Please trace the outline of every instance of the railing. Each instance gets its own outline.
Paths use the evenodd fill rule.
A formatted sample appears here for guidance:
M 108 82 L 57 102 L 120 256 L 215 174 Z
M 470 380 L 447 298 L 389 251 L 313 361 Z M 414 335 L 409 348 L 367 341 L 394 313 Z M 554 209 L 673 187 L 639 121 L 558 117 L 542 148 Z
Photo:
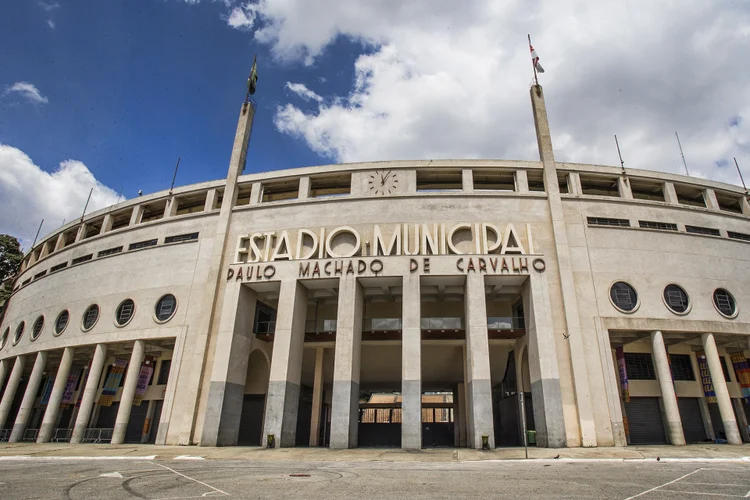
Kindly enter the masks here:
M 274 334 L 276 321 L 260 321 L 256 322 L 253 334 L 260 335 L 270 335 Z
M 39 430 L 40 429 L 25 429 L 23 434 L 22 441 L 23 442 L 35 442 L 37 438 Z
M 62 428 L 56 428 L 53 436 L 51 440 L 53 442 L 69 442 L 72 434 L 72 429 Z
M 464 328 L 463 323 L 463 318 L 459 317 L 431 317 L 429 318 L 421 318 L 420 325 L 422 330 L 460 330 Z
M 0 442 L 7 442 L 9 439 L 11 433 L 11 429 L 0 429 Z
M 402 318 L 365 318 L 363 324 L 363 331 L 398 331 L 402 330 Z
M 85 430 L 83 439 L 82 440 L 83 443 L 95 443 L 110 442 L 112 438 L 114 428 L 89 428 Z
M 305 326 L 305 333 L 309 333 L 336 332 L 337 326 L 337 319 L 324 319 L 323 322 L 322 327 L 318 327 L 318 322 L 315 320 L 307 320 Z
M 487 317 L 487 327 L 491 330 L 502 330 L 525 329 L 525 324 L 524 317 L 518 317 L 515 316 L 511 317 Z

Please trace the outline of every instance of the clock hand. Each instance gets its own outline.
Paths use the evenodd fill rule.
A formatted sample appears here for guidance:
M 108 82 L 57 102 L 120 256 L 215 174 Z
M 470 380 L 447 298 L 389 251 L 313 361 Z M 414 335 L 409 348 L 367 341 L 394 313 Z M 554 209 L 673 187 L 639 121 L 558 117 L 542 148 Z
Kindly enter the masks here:
M 388 174 L 384 177 L 382 181 L 383 185 L 384 185 L 385 182 L 390 176 L 392 172 L 388 172 Z

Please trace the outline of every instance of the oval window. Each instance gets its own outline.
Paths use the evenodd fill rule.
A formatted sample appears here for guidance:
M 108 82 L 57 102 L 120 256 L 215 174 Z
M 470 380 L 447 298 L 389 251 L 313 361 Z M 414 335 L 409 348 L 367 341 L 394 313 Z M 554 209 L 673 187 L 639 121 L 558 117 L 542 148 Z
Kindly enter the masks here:
M 610 293 L 610 299 L 614 306 L 623 312 L 632 312 L 638 307 L 638 295 L 632 286 L 624 282 L 620 281 L 615 283 L 611 286 Z
M 135 308 L 133 300 L 129 299 L 125 299 L 118 307 L 116 311 L 116 315 L 115 320 L 117 326 L 124 326 L 128 324 L 132 318 L 134 313 L 134 308 Z
M 159 322 L 166 322 L 170 320 L 176 312 L 177 302 L 175 296 L 171 294 L 167 294 L 160 298 L 156 305 L 155 312 L 156 317 Z
M 7 327 L 5 331 L 0 339 L 0 349 L 4 348 L 7 342 L 8 337 L 10 333 L 10 327 Z
M 99 305 L 94 304 L 89 306 L 85 312 L 82 321 L 82 328 L 84 331 L 88 331 L 92 329 L 98 321 L 99 315 Z
M 688 296 L 683 288 L 675 284 L 670 284 L 665 287 L 663 294 L 664 302 L 669 309 L 675 313 L 680 314 L 686 314 L 689 310 L 690 305 Z
M 39 316 L 35 322 L 32 329 L 31 337 L 31 341 L 35 341 L 38 338 L 42 331 L 44 324 L 44 316 Z
M 734 318 L 737 314 L 736 302 L 732 294 L 725 289 L 719 288 L 714 291 L 713 296 L 713 303 L 719 313 L 728 318 Z
M 64 309 L 58 316 L 55 323 L 54 334 L 58 335 L 62 334 L 67 327 L 69 320 L 69 311 Z
M 15 332 L 13 343 L 14 347 L 20 340 L 24 332 L 25 326 L 25 322 L 21 322 L 18 326 Z

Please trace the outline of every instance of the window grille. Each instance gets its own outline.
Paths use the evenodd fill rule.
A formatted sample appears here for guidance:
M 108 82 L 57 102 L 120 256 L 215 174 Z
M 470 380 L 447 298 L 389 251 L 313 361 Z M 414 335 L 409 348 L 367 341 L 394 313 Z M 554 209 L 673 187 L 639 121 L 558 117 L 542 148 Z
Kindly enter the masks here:
M 91 329 L 96 323 L 98 319 L 99 313 L 99 309 L 98 305 L 91 305 L 84 314 L 83 323 L 83 329 L 87 330 Z
M 628 379 L 635 380 L 655 380 L 656 378 L 653 362 L 651 355 L 647 353 L 625 353 L 625 360 Z
M 165 238 L 165 244 L 181 242 L 194 240 L 198 240 L 199 235 L 198 231 L 194 233 L 192 233 L 174 236 L 170 236 Z
M 646 221 L 640 220 L 638 225 L 642 228 L 651 229 L 665 230 L 674 231 L 678 231 L 677 224 L 661 222 L 651 221 Z
M 114 247 L 109 249 L 98 252 L 97 257 L 103 257 L 116 254 L 122 252 L 123 248 L 123 246 L 117 246 L 119 247 Z
M 39 316 L 35 322 L 32 329 L 31 339 L 32 341 L 37 339 L 41 333 L 44 325 L 44 318 L 43 316 Z
M 587 219 L 589 225 L 602 226 L 628 227 L 630 227 L 630 221 L 627 219 L 601 218 L 602 217 L 588 217 Z
M 686 225 L 686 232 L 694 234 L 698 234 L 716 236 L 720 236 L 720 232 L 718 229 L 710 228 L 695 226 Z
M 93 256 L 93 254 L 89 254 L 84 256 L 76 258 L 72 260 L 71 265 L 75 265 L 78 264 L 92 260 Z
M 119 326 L 123 326 L 129 322 L 132 318 L 134 311 L 134 303 L 131 299 L 127 299 L 121 303 L 118 307 L 116 314 L 116 321 Z
M 669 356 L 671 369 L 673 380 L 690 381 L 696 380 L 695 379 L 690 355 L 670 354 Z
M 689 298 L 685 290 L 677 285 L 671 284 L 665 287 L 664 292 L 664 298 L 668 308 L 677 313 L 684 313 L 688 310 L 689 304 Z
M 58 316 L 55 323 L 55 334 L 59 335 L 65 330 L 68 324 L 69 318 L 69 313 L 67 310 L 63 310 Z
M 750 234 L 741 233 L 737 232 L 729 231 L 727 233 L 729 238 L 741 240 L 746 241 L 750 241 Z
M 129 245 L 129 250 L 134 250 L 158 245 L 157 244 L 158 239 L 150 239 L 152 240 L 147 240 L 139 242 L 134 243 Z
M 611 299 L 615 306 L 624 311 L 628 312 L 634 310 L 637 304 L 637 294 L 633 288 L 629 284 L 622 282 L 616 282 L 611 286 L 610 295 Z
M 170 319 L 173 315 L 176 309 L 176 299 L 174 295 L 169 294 L 164 296 L 159 300 L 157 304 L 155 313 L 158 320 L 164 322 Z
M 734 298 L 731 293 L 724 289 L 718 289 L 714 291 L 713 297 L 714 303 L 719 312 L 725 316 L 730 317 L 734 316 L 736 312 L 736 304 Z
M 50 269 L 50 273 L 52 273 L 58 271 L 67 267 L 69 263 L 65 262 L 54 266 Z

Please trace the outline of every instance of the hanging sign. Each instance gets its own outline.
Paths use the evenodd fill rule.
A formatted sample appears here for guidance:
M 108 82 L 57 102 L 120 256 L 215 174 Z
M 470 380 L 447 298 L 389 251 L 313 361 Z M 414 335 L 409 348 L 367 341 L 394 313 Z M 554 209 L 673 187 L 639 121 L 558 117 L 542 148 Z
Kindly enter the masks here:
M 51 377 L 47 377 L 45 384 L 44 389 L 42 393 L 41 406 L 48 405 L 51 394 L 54 382 L 54 378 L 50 376 Z
M 148 387 L 148 383 L 153 373 L 153 362 L 150 360 L 145 360 L 142 365 L 139 374 L 133 405 L 139 406 L 143 400 Z
M 697 351 L 696 354 L 698 362 L 704 394 L 707 403 L 716 403 L 717 401 L 707 360 L 705 353 L 702 351 Z
M 741 388 L 742 395 L 747 403 L 750 404 L 750 366 L 744 355 L 744 352 L 735 352 L 730 355 L 732 361 L 735 369 L 736 376 Z
M 80 368 L 74 367 L 71 371 L 67 379 L 65 388 L 61 402 L 62 405 L 67 405 L 74 402 L 74 393 L 79 379 L 80 373 Z
M 623 400 L 625 402 L 630 402 L 629 385 L 626 366 L 624 354 L 624 348 L 621 346 L 616 349 L 616 355 L 618 366 L 618 370 L 619 374 Z
M 112 405 L 113 402 L 121 381 L 124 375 L 125 369 L 129 361 L 125 359 L 117 359 L 113 365 L 107 378 L 99 400 L 99 405 L 108 407 Z

